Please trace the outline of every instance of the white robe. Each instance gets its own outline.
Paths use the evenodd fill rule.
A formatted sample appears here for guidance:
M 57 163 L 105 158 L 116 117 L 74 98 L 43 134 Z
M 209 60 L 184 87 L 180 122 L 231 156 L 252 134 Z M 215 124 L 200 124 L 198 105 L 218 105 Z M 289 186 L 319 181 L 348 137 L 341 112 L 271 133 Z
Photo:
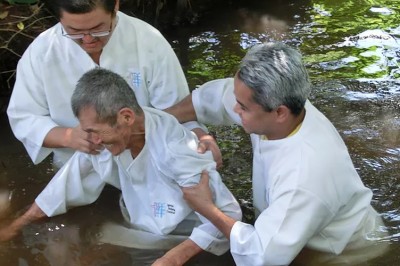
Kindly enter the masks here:
M 112 185 L 122 190 L 122 212 L 126 220 L 134 230 L 151 233 L 153 237 L 158 235 L 162 236 L 188 229 L 178 227 L 190 224 L 190 238 L 203 249 L 218 255 L 222 254 L 228 250 L 229 244 L 227 240 L 217 228 L 202 216 L 194 214 L 184 200 L 180 187 L 190 186 L 198 183 L 202 170 L 208 170 L 210 175 L 210 184 L 216 204 L 223 212 L 235 219 L 241 220 L 241 209 L 234 197 L 222 182 L 220 175 L 215 169 L 215 164 L 211 153 L 199 154 L 197 150 L 197 137 L 187 129 L 181 126 L 173 116 L 157 110 L 144 107 L 145 113 L 145 146 L 134 160 L 129 150 L 125 151 L 118 156 L 114 157 L 106 149 L 96 156 L 78 152 L 64 165 L 35 200 L 38 205 L 48 216 L 52 216 L 64 213 L 71 207 L 90 204 L 96 200 L 107 182 Z M 118 245 L 118 237 L 124 238 L 124 236 L 115 236 Z
M 74 127 L 78 125 L 78 121 L 73 115 L 70 103 L 71 96 L 78 80 L 85 72 L 98 66 L 84 50 L 74 41 L 62 35 L 61 24 L 59 23 L 38 36 L 27 49 L 18 63 L 15 83 L 7 111 L 11 127 L 15 135 L 23 144 L 32 160 L 36 165 L 54 151 L 54 163 L 59 167 L 75 152 L 70 149 L 54 149 L 41 147 L 45 137 L 51 129 L 57 126 L 66 127 Z M 140 105 L 152 107 L 162 110 L 173 105 L 190 93 L 181 67 L 176 55 L 167 41 L 158 30 L 145 22 L 118 12 L 118 22 L 101 54 L 99 66 L 115 72 L 124 77 L 134 91 Z M 186 126 L 191 129 L 200 125 L 192 122 Z
M 371 190 L 365 187 L 355 169 L 343 140 L 329 120 L 307 100 L 305 118 L 298 132 L 290 137 L 278 140 L 264 140 L 259 135 L 251 134 L 253 153 L 253 201 L 257 218 L 254 226 L 237 221 L 231 231 L 231 252 L 237 265 L 288 265 L 304 247 L 334 254 L 340 254 L 345 248 L 352 249 L 363 246 L 370 245 L 372 241 L 367 241 L 368 233 L 373 233 L 382 222 L 370 204 L 372 196 Z M 236 102 L 233 92 L 233 79 L 223 79 L 209 82 L 194 91 L 192 95 L 193 103 L 199 121 L 206 124 L 231 124 L 236 121 L 240 126 L 240 117 L 232 111 Z

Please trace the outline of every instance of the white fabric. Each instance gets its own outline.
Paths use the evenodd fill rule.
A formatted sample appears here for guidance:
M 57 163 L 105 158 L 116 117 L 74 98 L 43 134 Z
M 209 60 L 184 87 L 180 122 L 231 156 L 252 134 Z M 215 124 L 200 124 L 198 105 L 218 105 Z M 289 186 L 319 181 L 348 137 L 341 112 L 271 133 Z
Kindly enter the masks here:
M 210 184 L 216 204 L 223 212 L 237 220 L 241 220 L 241 211 L 239 205 L 233 196 L 223 183 L 219 174 L 215 169 L 215 163 L 210 152 L 201 155 L 196 151 L 197 145 L 197 138 L 187 129 L 179 125 L 178 121 L 170 115 L 160 111 L 144 107 L 145 113 L 145 146 L 137 157 L 133 159 L 128 149 L 115 158 L 106 150 L 102 151 L 100 155 L 95 156 L 77 152 L 71 158 L 60 170 L 36 199 L 36 203 L 48 216 L 52 216 L 64 213 L 71 207 L 89 204 L 97 199 L 106 182 L 121 189 L 123 198 L 122 211 L 127 221 L 133 229 L 144 231 L 157 235 L 165 235 L 183 230 L 179 226 L 191 221 L 199 223 L 191 233 L 190 238 L 203 249 L 219 255 L 227 251 L 229 247 L 228 241 L 216 227 L 203 217 L 198 214 L 193 221 L 193 212 L 186 203 L 183 198 L 180 186 L 190 186 L 199 182 L 201 171 L 205 169 L 210 173 Z
M 353 165 L 347 149 L 341 137 L 328 119 L 307 100 L 305 118 L 299 131 L 291 137 L 278 140 L 263 140 L 259 135 L 251 134 L 253 150 L 253 198 L 257 219 L 254 226 L 237 221 L 231 231 L 231 252 L 237 265 L 288 265 L 303 247 L 339 255 L 345 248 L 352 249 L 371 244 L 366 238 L 368 233 L 372 233 L 382 221 L 370 204 L 373 192 L 364 186 Z M 205 123 L 215 122 L 227 124 L 238 119 L 237 115 L 233 113 L 234 101 L 232 78 L 207 83 L 193 92 L 193 104 L 199 121 Z
M 17 69 L 16 81 L 7 111 L 11 127 L 15 135 L 24 145 L 33 162 L 38 164 L 52 152 L 55 152 L 54 163 L 60 167 L 74 152 L 69 149 L 51 149 L 42 147 L 43 141 L 48 132 L 56 126 L 69 127 L 75 127 L 78 123 L 72 112 L 70 104 L 70 99 L 77 81 L 85 72 L 98 66 L 82 48 L 72 40 L 62 36 L 61 24 L 59 23 L 38 36 L 27 49 L 18 64 Z M 178 60 L 170 45 L 160 32 L 145 22 L 118 12 L 118 22 L 107 44 L 102 51 L 99 66 L 113 71 L 125 78 L 134 91 L 140 105 L 153 107 L 159 109 L 164 109 L 183 99 L 189 92 L 185 77 Z M 191 129 L 199 125 L 191 121 L 187 126 Z

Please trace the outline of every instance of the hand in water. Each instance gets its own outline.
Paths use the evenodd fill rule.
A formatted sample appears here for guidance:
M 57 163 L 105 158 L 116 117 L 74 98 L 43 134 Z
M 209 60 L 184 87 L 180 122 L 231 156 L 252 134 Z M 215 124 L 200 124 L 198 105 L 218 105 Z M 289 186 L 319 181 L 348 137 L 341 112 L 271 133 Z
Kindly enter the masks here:
M 20 233 L 20 229 L 17 227 L 16 227 L 14 223 L 5 224 L 1 223 L 0 226 L 0 242 L 5 242 L 10 240 L 14 238 Z
M 10 191 L 6 189 L 0 189 L 0 220 L 7 216 L 7 215 L 10 211 L 10 204 L 12 195 L 12 191 Z

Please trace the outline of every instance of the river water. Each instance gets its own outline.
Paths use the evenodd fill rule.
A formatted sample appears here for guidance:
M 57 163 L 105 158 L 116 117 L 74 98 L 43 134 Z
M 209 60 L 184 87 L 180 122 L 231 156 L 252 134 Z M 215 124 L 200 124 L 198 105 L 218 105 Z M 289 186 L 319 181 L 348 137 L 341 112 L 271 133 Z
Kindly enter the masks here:
M 332 121 L 347 144 L 354 163 L 363 181 L 374 193 L 372 205 L 383 217 L 386 226 L 381 229 L 389 234 L 383 241 L 390 244 L 390 250 L 382 256 L 361 265 L 398 265 L 400 258 L 400 115 L 399 96 L 400 88 L 400 9 L 397 0 L 345 0 L 250 1 L 232 1 L 205 14 L 197 25 L 183 26 L 164 33 L 178 54 L 192 89 L 209 80 L 233 75 L 240 60 L 251 45 L 265 41 L 282 41 L 296 47 L 302 52 L 314 86 L 310 100 Z M 22 235 L 13 241 L 0 245 L 0 265 L 78 265 L 75 259 L 83 254 L 92 265 L 147 265 L 165 251 L 142 251 L 123 248 L 89 244 L 94 226 L 111 217 L 118 220 L 117 205 L 118 192 L 109 187 L 97 202 L 90 206 L 79 208 L 67 214 L 29 226 Z M 37 166 L 33 166 L 25 151 L 9 130 L 7 118 L 3 113 L 0 118 L 0 200 L 7 203 L 8 193 L 12 190 L 11 207 L 15 213 L 31 202 L 51 177 L 53 173 L 50 159 Z M 224 167 L 221 171 L 225 182 L 241 203 L 246 221 L 253 222 L 251 199 L 251 149 L 248 137 L 239 127 L 210 128 L 216 133 L 224 158 Z M 235 265 L 228 253 L 221 257 L 204 254 L 190 261 L 187 265 Z M 2 213 L 0 205 L 0 215 L 4 219 L 12 215 Z

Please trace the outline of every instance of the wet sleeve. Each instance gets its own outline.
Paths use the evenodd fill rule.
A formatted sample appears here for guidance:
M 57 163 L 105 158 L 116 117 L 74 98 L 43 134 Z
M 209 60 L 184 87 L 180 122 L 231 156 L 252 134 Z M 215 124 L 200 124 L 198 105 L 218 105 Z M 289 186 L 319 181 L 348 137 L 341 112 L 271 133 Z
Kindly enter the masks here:
M 60 170 L 56 174 L 35 200 L 38 205 L 49 217 L 65 213 L 69 208 L 91 204 L 98 198 L 105 185 L 103 179 L 107 179 L 107 177 L 102 177 L 95 169 L 94 166 L 97 160 L 95 156 L 86 154 L 79 152 L 75 152 L 74 154 Z M 112 165 L 110 161 L 109 167 L 103 166 L 101 170 L 97 165 L 96 169 L 104 171 L 103 176 L 106 176 L 112 173 Z

